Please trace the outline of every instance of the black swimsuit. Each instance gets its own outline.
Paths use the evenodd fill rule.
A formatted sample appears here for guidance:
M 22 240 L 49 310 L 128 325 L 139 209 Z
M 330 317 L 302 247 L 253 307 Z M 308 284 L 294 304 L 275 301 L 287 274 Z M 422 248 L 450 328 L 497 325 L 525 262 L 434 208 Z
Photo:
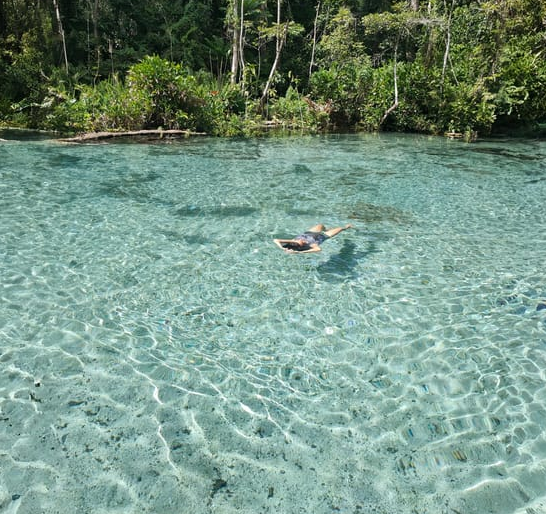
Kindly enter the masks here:
M 282 245 L 284 249 L 285 248 L 297 251 L 302 251 L 309 250 L 314 243 L 319 245 L 329 237 L 320 232 L 315 232 L 307 231 L 302 234 L 295 237 L 294 239 L 298 241 L 302 241 L 306 244 L 300 246 L 300 245 L 293 243 L 285 243 Z

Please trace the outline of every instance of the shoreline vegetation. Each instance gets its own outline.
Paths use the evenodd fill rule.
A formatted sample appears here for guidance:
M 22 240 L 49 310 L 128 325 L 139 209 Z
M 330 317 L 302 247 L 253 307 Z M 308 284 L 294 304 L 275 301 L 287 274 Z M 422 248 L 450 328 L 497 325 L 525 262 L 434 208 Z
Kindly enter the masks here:
M 46 130 L 83 141 L 100 140 L 128 135 L 155 137 L 175 137 L 175 131 L 222 136 L 252 136 L 278 130 L 301 133 L 362 132 L 408 132 L 438 135 L 470 141 L 489 135 L 545 134 L 546 114 L 546 0 L 406 0 L 319 0 L 286 5 L 280 0 L 267 3 L 256 0 L 219 0 L 210 4 L 181 0 L 133 1 L 130 7 L 120 0 L 57 0 L 36 5 L 28 0 L 0 2 L 0 125 Z

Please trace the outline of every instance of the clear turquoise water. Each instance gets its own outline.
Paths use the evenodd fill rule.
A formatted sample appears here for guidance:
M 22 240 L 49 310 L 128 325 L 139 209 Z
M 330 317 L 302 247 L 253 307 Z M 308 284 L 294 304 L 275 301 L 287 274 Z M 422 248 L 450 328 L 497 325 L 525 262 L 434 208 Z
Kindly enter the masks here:
M 0 513 L 284 513 L 466 514 L 546 512 L 546 307 L 546 141 L 484 141 L 471 145 L 439 138 L 387 135 L 354 135 L 241 141 L 203 138 L 168 144 L 122 144 L 71 146 L 48 140 L 0 141 Z M 270 240 L 294 235 L 320 221 L 331 227 L 351 222 L 356 227 L 325 243 L 320 254 L 286 255 Z

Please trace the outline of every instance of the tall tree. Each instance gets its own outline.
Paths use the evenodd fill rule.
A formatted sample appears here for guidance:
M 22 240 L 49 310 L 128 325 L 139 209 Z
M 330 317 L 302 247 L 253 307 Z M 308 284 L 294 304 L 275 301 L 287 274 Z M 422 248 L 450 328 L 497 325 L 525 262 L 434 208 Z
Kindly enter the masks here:
M 92 24 L 93 36 L 92 40 L 94 48 L 95 75 L 94 73 L 95 81 L 97 78 L 99 73 L 101 61 L 101 53 L 99 35 L 99 0 L 87 0 L 88 10 L 90 14 Z M 88 51 L 91 56 L 91 45 L 92 44 L 88 43 Z M 88 41 L 90 39 L 88 33 Z
M 4 0 L 0 0 L 0 37 L 4 37 L 6 34 L 7 22 L 5 14 L 4 4 Z
M 315 55 L 317 43 L 318 33 L 318 25 L 319 15 L 321 7 L 321 2 L 318 0 L 316 7 L 316 12 L 313 25 L 312 36 L 312 47 L 311 56 L 309 64 L 309 77 L 310 79 L 315 63 Z
M 61 17 L 59 7 L 57 0 L 53 0 L 53 3 L 57 20 L 58 27 L 58 31 L 61 39 L 62 49 L 62 55 L 64 60 L 65 70 L 68 74 L 68 60 L 65 35 L 64 31 Z
M 228 14 L 228 23 L 231 34 L 231 73 L 230 78 L 232 85 L 239 81 L 239 66 L 242 59 L 244 58 L 242 54 L 242 32 L 241 28 L 244 19 L 242 11 L 243 7 L 243 0 L 231 0 L 231 8 Z
M 273 78 L 279 64 L 282 48 L 286 39 L 288 27 L 288 23 L 281 27 L 281 0 L 277 0 L 277 12 L 275 30 L 275 56 L 271 67 L 270 72 L 264 87 L 260 101 L 260 109 L 263 111 L 269 92 Z

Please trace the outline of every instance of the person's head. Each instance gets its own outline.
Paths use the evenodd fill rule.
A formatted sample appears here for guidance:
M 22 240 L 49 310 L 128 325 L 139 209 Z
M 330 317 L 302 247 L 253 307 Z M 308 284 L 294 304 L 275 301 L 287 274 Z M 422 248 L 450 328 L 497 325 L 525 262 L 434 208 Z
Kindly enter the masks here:
M 301 250 L 301 249 L 306 247 L 307 243 L 303 240 L 298 239 L 294 239 L 289 242 L 283 244 L 282 246 L 287 249 L 296 250 Z

